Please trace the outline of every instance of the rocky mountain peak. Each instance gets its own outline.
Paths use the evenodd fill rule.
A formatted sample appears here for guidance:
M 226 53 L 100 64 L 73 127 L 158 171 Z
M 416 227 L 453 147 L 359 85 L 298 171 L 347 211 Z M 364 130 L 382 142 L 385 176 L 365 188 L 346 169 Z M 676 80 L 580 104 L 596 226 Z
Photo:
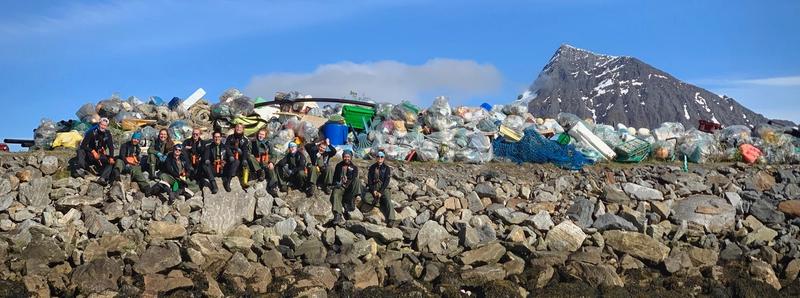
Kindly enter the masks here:
M 598 122 L 611 124 L 621 123 L 638 127 L 656 127 L 665 122 L 680 122 L 689 127 L 695 127 L 701 119 L 728 125 L 740 124 L 753 126 L 769 119 L 742 106 L 732 98 L 720 96 L 701 88 L 681 81 L 673 76 L 634 57 L 626 56 L 613 56 L 595 53 L 565 44 L 560 46 L 529 89 L 522 96 L 529 101 L 529 110 L 535 115 L 541 117 L 554 117 L 560 112 L 569 112 L 584 118 L 592 118 Z

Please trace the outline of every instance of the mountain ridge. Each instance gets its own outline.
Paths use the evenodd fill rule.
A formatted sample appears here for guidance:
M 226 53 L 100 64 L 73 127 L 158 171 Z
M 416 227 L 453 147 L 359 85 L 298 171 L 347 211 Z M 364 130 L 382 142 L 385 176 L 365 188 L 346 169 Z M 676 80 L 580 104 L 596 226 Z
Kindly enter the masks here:
M 554 117 L 560 112 L 567 112 L 575 114 L 582 118 L 593 118 L 596 122 L 611 124 L 622 123 L 626 125 L 638 127 L 657 127 L 664 122 L 679 122 L 689 127 L 697 127 L 699 120 L 706 120 L 726 125 L 747 125 L 752 127 L 758 124 L 766 123 L 769 119 L 745 107 L 732 98 L 715 94 L 705 89 L 685 82 L 633 56 L 615 56 L 595 53 L 563 43 L 557 50 L 522 97 L 525 100 L 529 100 L 529 111 L 535 115 L 545 117 Z

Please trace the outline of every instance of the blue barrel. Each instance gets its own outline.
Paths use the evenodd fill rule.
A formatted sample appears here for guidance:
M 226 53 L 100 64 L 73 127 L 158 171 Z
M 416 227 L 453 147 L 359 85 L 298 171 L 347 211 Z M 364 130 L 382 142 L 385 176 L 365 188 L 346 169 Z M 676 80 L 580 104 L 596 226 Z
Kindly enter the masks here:
M 491 104 L 487 103 L 483 103 L 479 106 L 481 107 L 488 111 L 491 111 L 493 107 L 492 106 Z
M 322 128 L 322 132 L 326 138 L 330 139 L 330 142 L 333 146 L 346 144 L 347 139 L 348 129 L 347 125 L 331 122 L 327 122 Z

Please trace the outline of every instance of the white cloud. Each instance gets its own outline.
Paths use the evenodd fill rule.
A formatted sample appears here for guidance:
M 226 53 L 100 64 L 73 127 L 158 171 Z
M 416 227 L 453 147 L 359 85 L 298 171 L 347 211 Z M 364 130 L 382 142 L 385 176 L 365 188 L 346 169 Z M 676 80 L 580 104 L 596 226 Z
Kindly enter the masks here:
M 783 77 L 776 77 L 753 79 L 735 81 L 742 84 L 762 85 L 767 86 L 800 86 L 800 76 L 787 76 Z
M 423 96 L 446 95 L 457 98 L 485 95 L 498 90 L 502 84 L 502 75 L 492 64 L 481 64 L 471 60 L 432 59 L 421 65 L 410 65 L 395 61 L 383 61 L 364 63 L 342 62 L 318 66 L 314 71 L 307 73 L 274 73 L 255 76 L 246 88 L 246 93 L 251 95 L 269 97 L 278 91 L 295 91 L 320 97 L 341 97 L 349 95 L 350 91 L 356 91 L 377 101 L 398 102 L 402 99 L 418 102 Z
M 733 98 L 746 107 L 769 118 L 773 118 L 789 120 L 796 122 L 800 122 L 800 108 L 797 104 L 800 100 L 800 76 L 786 76 L 782 77 L 771 77 L 747 79 L 712 79 L 698 80 L 700 85 L 709 89 L 716 93 L 726 95 Z

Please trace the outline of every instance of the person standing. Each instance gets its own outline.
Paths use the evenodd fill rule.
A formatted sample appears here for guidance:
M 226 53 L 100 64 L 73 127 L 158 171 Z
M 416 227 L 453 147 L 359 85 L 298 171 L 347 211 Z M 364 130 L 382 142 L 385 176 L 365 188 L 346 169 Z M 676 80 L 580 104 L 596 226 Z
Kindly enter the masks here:
M 161 129 L 156 140 L 148 149 L 148 158 L 149 176 L 151 180 L 155 180 L 157 178 L 156 171 L 160 171 L 169 154 L 173 147 L 173 143 L 168 133 L 168 129 Z
M 84 177 L 90 166 L 96 166 L 99 172 L 99 177 L 95 182 L 103 186 L 107 185 L 112 172 L 115 161 L 113 156 L 114 154 L 114 144 L 112 135 L 108 129 L 109 121 L 107 118 L 101 118 L 96 128 L 91 129 L 85 136 L 77 150 L 75 176 L 80 177 Z
M 249 168 L 252 167 L 249 156 L 250 154 L 250 146 L 248 138 L 244 134 L 244 128 L 243 124 L 235 124 L 234 133 L 228 136 L 225 143 L 231 153 L 229 157 L 229 168 L 226 175 L 227 179 L 225 190 L 230 191 L 229 183 L 233 176 L 239 176 L 241 180 L 241 184 L 243 188 L 247 187 L 247 181 L 249 178 Z
M 358 168 L 352 162 L 352 151 L 346 149 L 342 155 L 343 160 L 335 165 L 335 169 L 332 178 L 333 184 L 333 188 L 330 199 L 332 204 L 332 209 L 334 214 L 333 225 L 341 225 L 346 217 L 349 220 L 349 212 L 355 210 L 354 205 L 356 197 L 360 196 L 361 190 L 361 183 L 358 178 Z M 348 213 L 344 213 L 345 209 Z
M 131 140 L 121 145 L 118 158 L 120 162 L 116 162 L 117 171 L 121 174 L 130 174 L 132 181 L 136 182 L 139 187 L 140 192 L 146 194 L 150 194 L 150 187 L 142 171 L 140 158 L 142 154 L 140 144 L 140 142 L 142 135 L 139 131 L 132 134 Z
M 309 196 L 313 196 L 320 179 L 322 184 L 322 189 L 326 194 L 330 193 L 328 188 L 333 182 L 334 168 L 329 166 L 330 159 L 336 155 L 336 148 L 330 144 L 330 141 L 326 139 L 315 144 L 311 143 L 305 145 L 305 149 L 309 156 L 310 164 L 308 171 L 309 174 L 308 189 Z
M 389 192 L 388 187 L 391 177 L 391 168 L 385 162 L 385 152 L 380 150 L 377 154 L 377 161 L 368 168 L 367 190 L 363 198 L 362 207 L 366 207 L 364 212 L 370 211 L 379 202 L 381 211 L 384 216 L 388 226 L 397 226 L 396 214 Z

